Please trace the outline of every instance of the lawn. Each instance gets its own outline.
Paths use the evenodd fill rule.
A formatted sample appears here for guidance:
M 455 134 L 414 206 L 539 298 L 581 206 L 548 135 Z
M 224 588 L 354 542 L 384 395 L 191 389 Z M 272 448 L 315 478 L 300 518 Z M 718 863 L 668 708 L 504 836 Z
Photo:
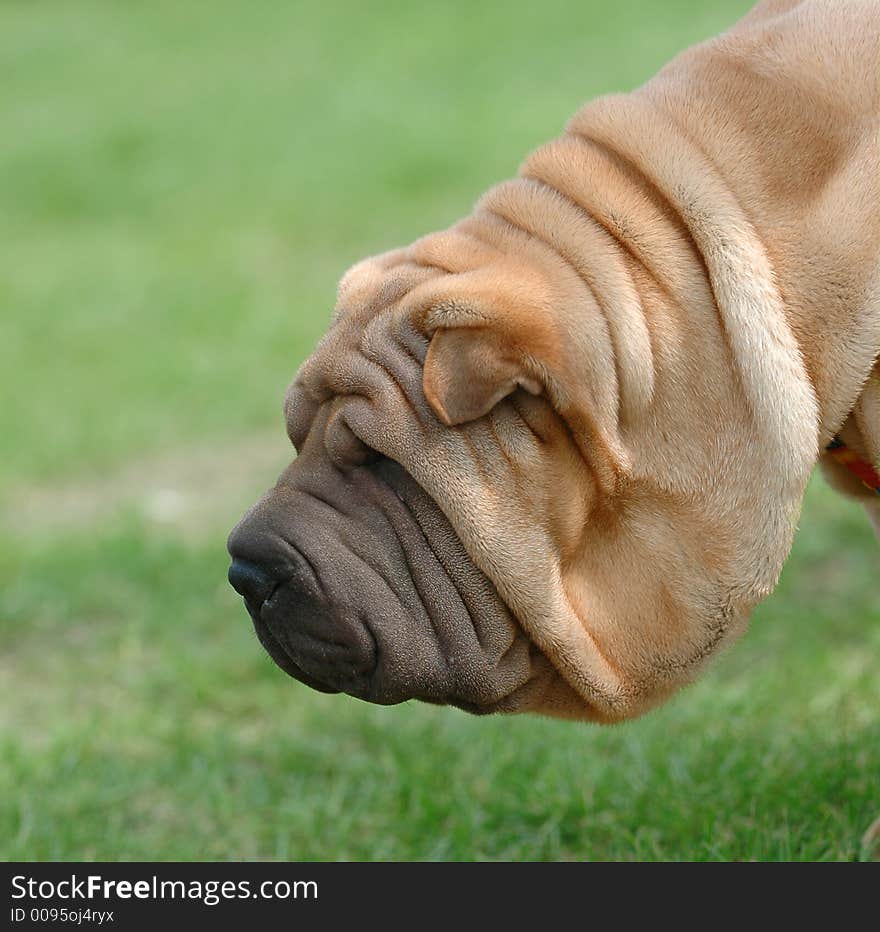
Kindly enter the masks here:
M 389 709 L 314 693 L 286 678 L 261 651 L 240 602 L 226 583 L 225 534 L 254 495 L 272 480 L 289 455 L 280 414 L 283 389 L 328 322 L 336 279 L 351 261 L 442 226 L 465 212 L 485 186 L 512 173 L 526 151 L 555 134 L 582 99 L 639 84 L 680 48 L 720 30 L 749 7 L 748 0 L 405 4 L 93 2 L 49 1 L 0 5 L 0 307 L 0 430 L 6 439 L 0 471 L 0 857 L 31 859 L 858 859 L 860 836 L 880 811 L 880 594 L 877 545 L 861 512 L 814 480 L 781 587 L 755 614 L 751 631 L 693 687 L 639 722 L 607 729 L 527 718 L 473 718 L 457 711 L 410 704 Z

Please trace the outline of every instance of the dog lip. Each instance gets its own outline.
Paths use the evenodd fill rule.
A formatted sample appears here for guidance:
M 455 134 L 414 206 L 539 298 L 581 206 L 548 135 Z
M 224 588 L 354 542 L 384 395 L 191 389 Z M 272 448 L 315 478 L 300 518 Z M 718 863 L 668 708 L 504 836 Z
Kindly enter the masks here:
M 296 582 L 295 574 L 280 581 L 253 617 L 258 628 L 267 638 L 260 638 L 266 649 L 283 670 L 300 681 L 326 692 L 338 693 L 342 692 L 370 701 L 383 702 L 376 687 L 381 655 L 378 638 L 363 613 L 357 614 L 357 626 L 364 636 L 366 643 L 356 665 L 340 680 L 326 671 L 315 670 L 311 661 L 317 659 L 307 647 L 305 655 L 298 652 L 302 646 L 296 643 L 296 613 L 298 606 L 286 605 L 287 583 Z M 346 653 L 357 646 L 357 638 L 348 641 L 344 635 L 333 637 L 333 631 L 346 627 L 342 618 L 334 618 L 334 606 L 320 600 L 313 606 L 330 624 L 327 635 L 322 633 L 319 637 L 326 645 L 324 650 L 331 653 L 341 650 Z M 326 660 L 326 653 L 321 650 L 321 657 Z M 284 662 L 277 656 L 282 655 Z
M 246 604 L 247 609 L 252 619 L 257 637 L 270 657 L 280 669 L 292 678 L 318 691 L 330 694 L 338 694 L 341 690 L 330 686 L 303 670 L 294 660 L 281 642 L 274 634 L 270 626 L 262 617 L 262 606 L 258 611 Z
M 287 584 L 290 580 L 288 579 L 284 579 L 276 582 L 269 593 L 261 604 L 259 609 L 260 613 L 271 606 L 271 603 L 275 596 L 283 585 Z
M 261 618 L 261 613 L 270 603 L 279 589 L 288 580 L 281 580 L 274 583 L 271 589 L 262 601 L 258 604 L 244 595 L 241 596 L 246 608 L 252 619 Z

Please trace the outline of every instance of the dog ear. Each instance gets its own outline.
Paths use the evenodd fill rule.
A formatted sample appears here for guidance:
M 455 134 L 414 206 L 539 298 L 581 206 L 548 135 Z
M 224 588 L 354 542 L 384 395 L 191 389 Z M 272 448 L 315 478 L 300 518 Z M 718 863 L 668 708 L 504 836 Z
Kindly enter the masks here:
M 519 389 L 543 398 L 565 423 L 582 452 L 594 464 L 603 485 L 613 486 L 628 467 L 618 432 L 618 390 L 613 352 L 597 311 L 584 303 L 583 284 L 568 282 L 561 273 L 553 278 L 542 268 L 524 258 L 494 257 L 485 265 L 438 277 L 413 291 L 402 311 L 430 341 L 424 360 L 422 379 L 423 395 L 436 416 L 446 427 L 467 424 L 489 413 L 501 401 Z M 572 337 L 571 317 L 582 321 Z
M 442 243 L 465 263 L 474 263 L 452 274 L 444 275 L 415 291 L 412 314 L 422 332 L 430 338 L 423 371 L 423 394 L 440 421 L 448 426 L 466 424 L 488 414 L 500 401 L 521 387 L 533 395 L 545 394 L 552 400 L 554 385 L 549 383 L 549 373 L 560 373 L 565 367 L 553 311 L 560 299 L 544 272 L 522 258 L 518 261 L 481 246 L 476 255 L 460 237 L 446 237 Z
M 424 364 L 423 387 L 425 396 L 438 418 L 448 426 L 463 424 L 477 419 L 487 414 L 503 399 L 520 387 L 534 395 L 541 394 L 541 383 L 525 372 L 521 362 L 510 349 L 505 347 L 497 335 L 486 327 L 472 328 L 438 329 L 433 335 Z

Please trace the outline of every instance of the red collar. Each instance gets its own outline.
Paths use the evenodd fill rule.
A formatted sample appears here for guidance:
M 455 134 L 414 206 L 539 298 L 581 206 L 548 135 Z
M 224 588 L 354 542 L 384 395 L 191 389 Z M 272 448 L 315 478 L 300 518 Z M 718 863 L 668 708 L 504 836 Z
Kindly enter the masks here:
M 874 467 L 851 449 L 836 436 L 829 444 L 826 449 L 835 460 L 860 479 L 865 486 L 876 494 L 880 495 L 880 475 Z

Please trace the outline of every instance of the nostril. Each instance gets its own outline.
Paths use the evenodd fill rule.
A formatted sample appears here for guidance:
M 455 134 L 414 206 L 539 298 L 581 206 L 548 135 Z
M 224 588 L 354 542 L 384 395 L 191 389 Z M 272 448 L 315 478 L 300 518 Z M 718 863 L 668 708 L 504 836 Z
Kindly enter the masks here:
M 228 579 L 233 588 L 252 605 L 257 607 L 263 604 L 271 595 L 275 588 L 275 581 L 256 565 L 235 559 L 228 570 Z

